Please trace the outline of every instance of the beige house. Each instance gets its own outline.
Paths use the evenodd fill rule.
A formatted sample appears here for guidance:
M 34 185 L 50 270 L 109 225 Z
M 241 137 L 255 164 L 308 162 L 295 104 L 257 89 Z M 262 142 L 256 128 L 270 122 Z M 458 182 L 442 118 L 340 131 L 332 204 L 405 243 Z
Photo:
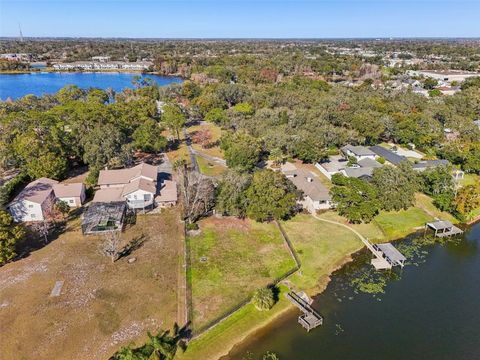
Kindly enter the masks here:
M 95 194 L 93 201 L 106 203 L 113 202 L 126 201 L 129 208 L 134 209 L 143 209 L 152 208 L 157 204 L 160 206 L 172 206 L 176 204 L 177 198 L 177 192 L 176 183 L 172 181 L 166 180 L 161 181 L 161 187 L 158 183 L 158 167 L 144 163 L 142 163 L 134 167 L 126 169 L 110 170 L 104 170 L 100 171 L 98 182 L 99 189 Z
M 72 183 L 68 184 L 58 183 L 53 186 L 54 193 L 57 200 L 63 201 L 73 208 L 79 207 L 84 203 L 86 196 L 86 192 L 84 183 Z
M 54 205 L 57 200 L 61 200 L 66 202 L 72 207 L 77 207 L 81 205 L 85 199 L 85 187 L 82 183 L 76 184 L 60 184 L 56 181 L 48 178 L 39 178 L 26 186 L 7 207 L 15 222 L 38 221 L 42 221 L 46 219 L 53 210 Z
M 296 168 L 293 164 L 288 164 L 288 163 L 281 167 L 283 174 L 295 185 L 297 189 L 302 191 L 303 197 L 298 203 L 311 213 L 314 213 L 319 210 L 330 209 L 333 205 L 329 191 L 313 174 L 305 170 Z

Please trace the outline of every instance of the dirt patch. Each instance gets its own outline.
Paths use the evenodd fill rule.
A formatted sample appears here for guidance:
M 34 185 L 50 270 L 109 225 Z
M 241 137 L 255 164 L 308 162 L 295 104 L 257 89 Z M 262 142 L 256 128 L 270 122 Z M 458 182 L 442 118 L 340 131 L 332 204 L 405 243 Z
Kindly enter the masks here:
M 125 241 L 143 234 L 146 238 L 144 245 L 131 254 L 138 259 L 132 264 L 123 258 L 112 264 L 109 258 L 102 256 L 98 249 L 101 239 L 97 237 L 83 237 L 77 226 L 72 226 L 56 240 L 39 250 L 32 252 L 28 257 L 0 268 L 0 347 L 2 351 L 1 359 L 105 359 L 120 347 L 133 341 L 139 344 L 145 340 L 147 331 L 156 331 L 170 328 L 177 319 L 177 288 L 179 272 L 179 245 L 183 240 L 183 233 L 178 214 L 174 208 L 160 214 L 139 216 L 136 225 L 128 229 L 123 235 Z M 59 297 L 50 297 L 52 288 L 58 280 L 64 283 Z

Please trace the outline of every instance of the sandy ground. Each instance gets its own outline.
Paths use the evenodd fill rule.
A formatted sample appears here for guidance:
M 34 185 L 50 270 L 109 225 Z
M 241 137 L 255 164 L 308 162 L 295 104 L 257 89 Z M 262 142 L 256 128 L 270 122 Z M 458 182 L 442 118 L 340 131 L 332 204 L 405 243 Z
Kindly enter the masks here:
M 171 328 L 177 318 L 178 304 L 177 291 L 179 271 L 179 245 L 184 240 L 176 210 L 170 210 L 161 214 L 140 216 L 135 225 L 123 234 L 124 241 L 143 234 L 145 240 L 142 246 L 129 256 L 137 259 L 130 264 L 125 257 L 112 264 L 109 259 L 100 254 L 99 246 L 103 239 L 82 236 L 79 227 L 79 221 L 74 221 L 64 234 L 43 248 L 32 253 L 28 257 L 6 265 L 0 268 L 0 347 L 2 360 L 39 359 L 106 359 L 121 346 L 133 342 L 140 344 L 146 337 L 146 330 L 154 331 Z M 64 281 L 59 297 L 50 296 L 56 281 Z

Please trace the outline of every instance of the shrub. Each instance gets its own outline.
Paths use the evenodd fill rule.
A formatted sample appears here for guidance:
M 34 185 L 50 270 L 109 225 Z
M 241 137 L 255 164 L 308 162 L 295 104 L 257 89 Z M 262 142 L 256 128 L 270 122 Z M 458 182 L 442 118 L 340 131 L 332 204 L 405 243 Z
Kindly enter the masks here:
M 187 231 L 194 230 L 198 230 L 199 228 L 198 224 L 196 223 L 189 223 L 185 225 L 187 226 L 186 227 Z
M 261 288 L 256 290 L 253 296 L 252 301 L 252 302 L 259 311 L 268 310 L 272 308 L 275 303 L 275 296 L 273 290 L 270 288 Z

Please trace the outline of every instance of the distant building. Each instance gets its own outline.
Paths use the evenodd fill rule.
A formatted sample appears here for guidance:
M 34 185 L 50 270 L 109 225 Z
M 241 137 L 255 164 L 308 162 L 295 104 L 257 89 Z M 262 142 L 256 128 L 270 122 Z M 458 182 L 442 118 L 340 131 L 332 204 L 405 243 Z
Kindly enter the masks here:
M 101 62 L 103 63 L 108 62 L 112 59 L 111 58 L 110 56 L 95 56 L 91 57 L 91 59 L 93 62 Z
M 441 159 L 439 160 L 424 160 L 414 164 L 412 166 L 415 171 L 421 172 L 426 170 L 426 169 L 439 167 L 442 166 L 449 166 L 450 164 L 448 160 Z
M 450 70 L 446 71 L 436 70 L 419 70 L 417 71 L 413 70 L 409 70 L 407 73 L 411 76 L 421 76 L 430 78 L 446 83 L 450 84 L 454 81 L 460 83 L 471 77 L 476 77 L 480 76 L 480 73 L 462 71 Z

